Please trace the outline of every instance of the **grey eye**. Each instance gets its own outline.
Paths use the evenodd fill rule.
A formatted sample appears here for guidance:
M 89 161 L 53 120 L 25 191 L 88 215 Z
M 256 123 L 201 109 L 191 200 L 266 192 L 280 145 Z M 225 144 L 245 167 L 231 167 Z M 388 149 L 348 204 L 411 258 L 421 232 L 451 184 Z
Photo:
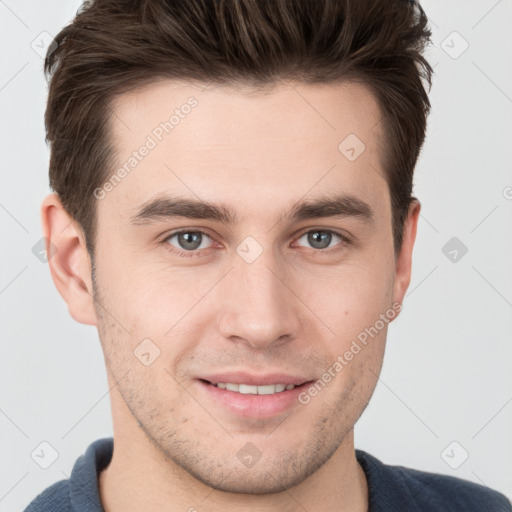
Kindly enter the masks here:
M 342 240 L 341 236 L 331 231 L 325 230 L 314 230 L 306 233 L 299 238 L 299 241 L 305 239 L 307 243 L 311 247 L 315 249 L 325 249 L 331 247 L 331 242 L 335 241 L 338 242 Z
M 170 245 L 182 250 L 191 251 L 208 247 L 208 241 L 211 239 L 206 234 L 199 231 L 182 231 L 172 235 L 167 239 Z M 177 243 L 173 243 L 174 240 Z

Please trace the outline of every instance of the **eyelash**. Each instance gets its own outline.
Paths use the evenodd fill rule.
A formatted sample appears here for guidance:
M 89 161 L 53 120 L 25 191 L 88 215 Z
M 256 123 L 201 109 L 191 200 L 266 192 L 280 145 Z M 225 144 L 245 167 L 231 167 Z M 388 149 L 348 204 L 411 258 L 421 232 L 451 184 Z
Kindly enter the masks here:
M 202 256 L 202 251 L 207 250 L 208 249 L 186 251 L 177 249 L 176 247 L 170 245 L 168 242 L 171 238 L 182 233 L 198 233 L 207 237 L 213 240 L 213 238 L 206 232 L 200 229 L 187 229 L 174 232 L 166 236 L 160 243 L 169 251 L 173 254 L 182 257 L 193 257 Z M 348 237 L 336 231 L 322 228 L 317 228 L 313 229 L 309 228 L 297 235 L 296 240 L 300 239 L 306 234 L 322 231 L 339 237 L 341 241 L 334 247 L 323 249 L 319 249 L 309 248 L 316 256 L 320 253 L 327 253 L 336 252 L 343 249 L 343 248 L 351 243 Z
M 209 234 L 204 231 L 200 229 L 186 229 L 174 232 L 164 238 L 161 242 L 168 251 L 175 255 L 182 257 L 193 257 L 202 256 L 201 252 L 204 250 L 196 250 L 190 251 L 180 250 L 170 245 L 168 242 L 171 238 L 182 233 L 199 233 L 212 239 L 213 239 Z

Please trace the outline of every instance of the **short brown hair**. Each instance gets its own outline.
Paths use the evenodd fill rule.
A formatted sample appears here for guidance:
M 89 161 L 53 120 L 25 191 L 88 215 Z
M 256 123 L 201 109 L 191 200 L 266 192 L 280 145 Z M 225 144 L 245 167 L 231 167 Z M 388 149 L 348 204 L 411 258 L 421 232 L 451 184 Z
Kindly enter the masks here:
M 424 82 L 431 86 L 432 69 L 422 54 L 431 36 L 425 13 L 417 2 L 409 0 L 94 0 L 85 2 L 73 21 L 58 34 L 46 57 L 45 70 L 50 82 L 45 118 L 47 137 L 51 147 L 50 186 L 59 196 L 64 207 L 83 229 L 89 253 L 93 257 L 96 214 L 94 190 L 107 180 L 114 162 L 114 149 L 109 137 L 109 122 L 113 100 L 120 95 L 162 78 L 207 82 L 222 85 L 269 85 L 288 79 L 308 84 L 325 84 L 346 81 L 368 86 L 379 102 L 385 135 L 385 153 L 383 163 L 392 203 L 394 248 L 397 254 L 401 246 L 403 227 L 412 198 L 413 172 L 424 138 L 430 105 Z

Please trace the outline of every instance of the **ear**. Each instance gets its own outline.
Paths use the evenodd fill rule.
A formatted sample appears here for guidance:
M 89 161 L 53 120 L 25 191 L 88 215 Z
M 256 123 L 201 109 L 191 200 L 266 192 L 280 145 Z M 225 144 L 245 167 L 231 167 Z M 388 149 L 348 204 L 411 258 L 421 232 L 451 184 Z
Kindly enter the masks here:
M 397 302 L 402 304 L 404 297 L 409 285 L 411 276 L 413 248 L 416 237 L 417 227 L 421 205 L 417 199 L 413 198 L 408 211 L 408 215 L 404 225 L 401 249 L 395 261 L 395 277 L 393 287 L 393 303 Z
M 91 262 L 86 246 L 83 231 L 62 206 L 57 194 L 50 194 L 43 201 L 41 207 L 41 216 L 43 232 L 46 240 L 47 257 L 50 268 L 51 275 L 58 291 L 67 304 L 70 315 L 78 322 L 89 325 L 97 325 L 97 321 L 93 301 L 93 295 L 91 275 Z

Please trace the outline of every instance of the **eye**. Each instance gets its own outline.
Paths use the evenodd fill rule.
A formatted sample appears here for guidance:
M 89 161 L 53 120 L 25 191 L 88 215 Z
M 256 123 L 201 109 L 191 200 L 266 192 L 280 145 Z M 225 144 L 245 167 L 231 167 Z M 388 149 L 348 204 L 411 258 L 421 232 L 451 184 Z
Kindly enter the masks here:
M 348 239 L 339 234 L 329 230 L 322 230 L 319 229 L 315 230 L 311 230 L 305 233 L 299 238 L 297 240 L 297 244 L 303 246 L 300 242 L 302 241 L 309 245 L 310 248 L 321 250 L 330 248 L 335 246 L 342 242 L 348 242 Z
M 182 231 L 174 233 L 167 237 L 163 242 L 181 251 L 185 251 L 189 252 L 210 247 L 212 239 L 204 232 L 195 230 L 195 231 L 190 230 L 188 231 Z

